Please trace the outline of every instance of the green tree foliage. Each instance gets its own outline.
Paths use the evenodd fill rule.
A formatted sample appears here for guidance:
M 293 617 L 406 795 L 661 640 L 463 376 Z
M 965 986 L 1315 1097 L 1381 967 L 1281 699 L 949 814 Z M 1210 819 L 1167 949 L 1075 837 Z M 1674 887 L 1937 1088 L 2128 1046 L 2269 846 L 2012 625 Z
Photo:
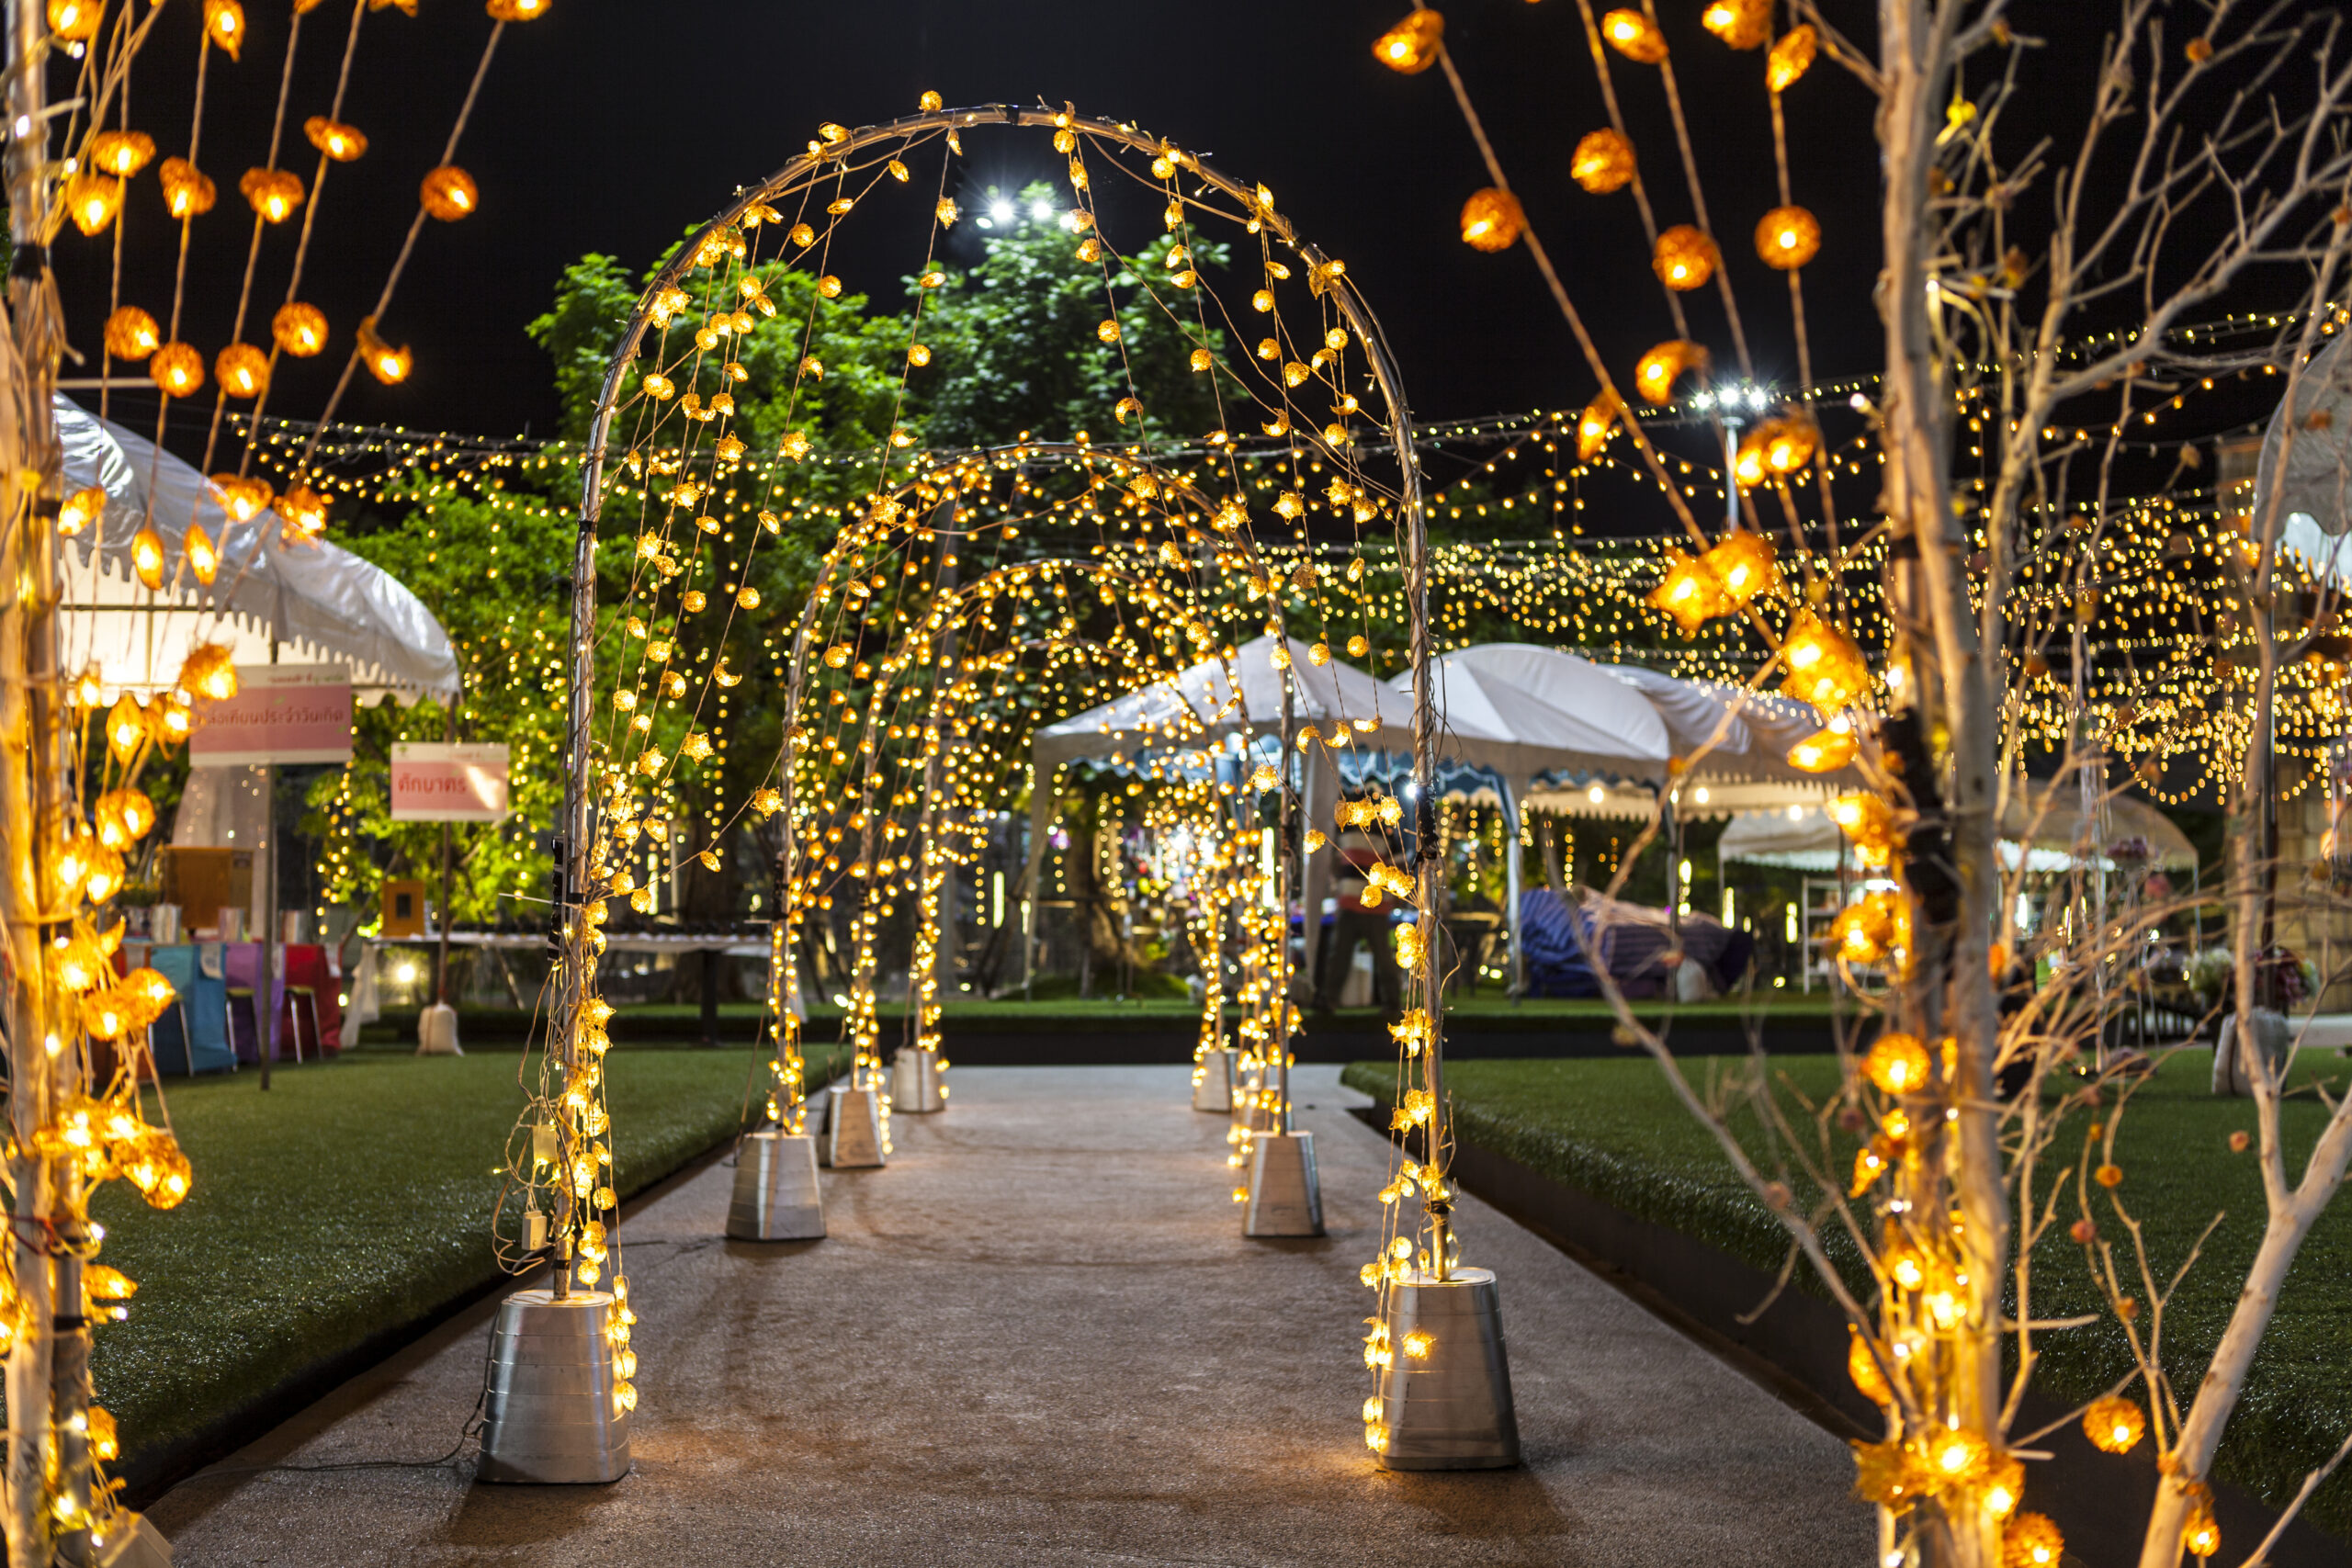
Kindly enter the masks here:
M 570 515 L 535 491 L 569 466 L 534 460 L 527 479 L 469 494 L 434 476 L 412 480 L 390 498 L 398 508 L 381 525 L 352 529 L 338 542 L 403 582 L 440 620 L 457 652 L 464 685 L 457 728 L 460 739 L 503 741 L 511 747 L 513 817 L 502 824 L 458 826 L 451 904 L 460 920 L 514 919 L 523 909 L 500 900 L 520 892 L 541 897 L 548 863 L 534 838 L 551 825 L 560 807 L 567 601 L 559 585 L 574 534 Z M 441 826 L 391 821 L 389 796 L 390 746 L 399 741 L 441 741 L 447 736 L 447 708 L 428 701 L 405 709 L 389 702 L 355 712 L 354 760 L 346 770 L 322 775 L 311 784 L 305 831 L 324 840 L 326 896 L 340 902 L 370 906 L 387 875 L 438 876 Z
M 924 314 L 922 331 L 933 360 L 918 378 L 924 439 L 939 447 L 1009 445 L 1026 432 L 1045 440 L 1067 440 L 1084 429 L 1099 443 L 1119 437 L 1196 439 L 1229 422 L 1219 405 L 1215 376 L 1190 368 L 1193 350 L 1204 347 L 1223 362 L 1225 333 L 1200 318 L 1204 290 L 1174 288 L 1171 276 L 1186 265 L 1204 273 L 1222 269 L 1229 260 L 1225 244 L 1204 242 L 1170 267 L 1171 238 L 1128 258 L 1078 259 L 1079 237 L 1056 220 L 1030 216 L 1053 195 L 1042 183 L 1024 189 L 1008 222 L 985 237 L 982 259 L 965 270 L 951 269 Z M 1121 426 L 1115 407 L 1131 394 L 1144 404 L 1144 415 Z M 1099 333 L 1105 319 L 1119 322 L 1119 341 L 1106 344 Z

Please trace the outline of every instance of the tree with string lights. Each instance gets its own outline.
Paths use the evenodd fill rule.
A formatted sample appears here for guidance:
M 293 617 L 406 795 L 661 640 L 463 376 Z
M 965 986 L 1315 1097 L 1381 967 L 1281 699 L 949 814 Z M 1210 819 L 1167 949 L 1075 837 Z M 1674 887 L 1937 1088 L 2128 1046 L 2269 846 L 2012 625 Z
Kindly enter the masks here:
M 1676 515 L 1655 607 L 1685 626 L 1745 623 L 1755 676 L 1815 705 L 1825 727 L 1791 761 L 1860 775 L 1831 812 L 1881 884 L 1839 916 L 1831 936 L 1840 967 L 1885 976 L 1883 993 L 1857 995 L 1843 1092 L 1826 1106 L 1788 1105 L 1756 1059 L 1710 1092 L 1693 1086 L 1656 1033 L 1618 1007 L 1850 1320 L 1855 1382 L 1886 1414 L 1883 1438 L 1857 1446 L 1859 1493 L 1879 1507 L 1882 1562 L 1987 1567 L 2058 1562 L 2058 1527 L 2031 1508 L 2018 1410 L 2042 1341 L 2091 1325 L 2036 1319 L 2035 1244 L 2063 1229 L 2076 1240 L 2136 1373 L 2080 1414 L 2095 1446 L 2117 1452 L 2152 1437 L 2162 1477 L 2138 1561 L 2160 1568 L 2220 1549 L 2209 1476 L 2289 1267 L 2352 1158 L 2352 1101 L 2340 1103 L 2294 1170 L 2279 1131 L 2289 1060 L 2238 1046 L 2256 1102 L 2266 1208 L 2262 1240 L 2227 1325 L 2201 1367 L 2157 1354 L 2165 1305 L 2195 1257 L 2154 1258 L 2124 1198 L 2114 1138 L 2148 1060 L 2118 1041 L 2138 955 L 2167 909 L 2113 897 L 2094 826 L 2057 924 L 2027 932 L 2014 915 L 2024 868 L 2004 863 L 1996 843 L 2023 801 L 2026 754 L 2046 744 L 2090 824 L 2114 792 L 2109 761 L 2135 725 L 2194 738 L 2232 763 L 2237 1016 L 2262 1003 L 2256 961 L 2271 857 L 2258 827 L 2276 782 L 2268 737 L 2284 669 L 2332 619 L 2328 583 L 2297 585 L 2275 496 L 2210 552 L 2228 604 L 2211 630 L 2243 673 L 2200 713 L 2157 692 L 2094 705 L 2083 677 L 2126 641 L 2115 543 L 2154 502 L 2131 492 L 2131 432 L 2193 388 L 2263 367 L 2282 379 L 2290 407 L 2312 353 L 2339 328 L 2352 210 L 2352 74 L 2338 18 L 2316 10 L 2121 0 L 2104 42 L 2052 106 L 2020 86 L 2051 12 L 1996 0 L 1880 0 L 1874 48 L 1844 35 L 1811 0 L 1713 0 L 1676 16 L 1575 3 L 1608 118 L 1573 149 L 1573 176 L 1589 194 L 1630 191 L 1672 333 L 1627 372 L 1606 356 L 1507 178 L 1433 10 L 1416 11 L 1374 46 L 1381 62 L 1406 73 L 1442 66 L 1491 181 L 1464 207 L 1464 242 L 1534 260 L 1598 386 L 1578 430 L 1588 461 L 1622 438 Z M 1845 70 L 1876 104 L 1879 377 L 1845 409 L 1815 401 L 1803 274 L 1829 235 L 1797 198 L 1786 132 L 1809 70 Z M 1752 393 L 1749 333 L 1712 221 L 1675 57 L 1702 32 L 1763 61 L 1754 109 L 1770 130 L 1780 187 L 1752 236 L 1759 260 L 1784 276 L 1801 383 L 1783 396 Z M 1711 527 L 1684 502 L 1650 413 L 1716 412 L 1733 517 Z M 1666 181 L 1628 133 L 1627 101 L 1658 97 L 1675 131 Z M 1846 420 L 1874 455 L 1875 492 L 1842 490 L 1824 426 Z M 2028 722 L 2050 703 L 2053 661 L 2075 681 L 2057 727 Z M 1824 1244 L 1840 1231 L 1869 1264 L 1860 1281 L 1840 1274 Z M 2214 315 L 2265 307 L 2270 330 L 2200 331 Z M 1712 346 L 1696 305 L 1713 294 L 1722 334 Z M 2290 1503 L 2290 1515 L 2345 1455 L 2340 1449 Z M 2090 1126 L 2078 1163 L 2053 1152 Z

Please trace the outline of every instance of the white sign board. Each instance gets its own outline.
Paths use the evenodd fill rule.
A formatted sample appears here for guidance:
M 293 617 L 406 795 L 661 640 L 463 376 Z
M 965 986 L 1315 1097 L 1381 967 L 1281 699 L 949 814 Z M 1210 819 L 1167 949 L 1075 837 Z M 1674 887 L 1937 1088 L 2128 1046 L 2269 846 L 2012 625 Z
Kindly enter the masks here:
M 398 742 L 393 744 L 390 769 L 390 817 L 396 821 L 496 822 L 509 815 L 510 749 L 506 744 Z
M 199 766 L 259 766 L 275 764 L 347 763 L 351 760 L 353 700 L 348 669 L 341 664 L 291 665 L 241 665 L 236 666 L 239 693 L 225 702 L 201 704 L 189 745 L 190 763 Z

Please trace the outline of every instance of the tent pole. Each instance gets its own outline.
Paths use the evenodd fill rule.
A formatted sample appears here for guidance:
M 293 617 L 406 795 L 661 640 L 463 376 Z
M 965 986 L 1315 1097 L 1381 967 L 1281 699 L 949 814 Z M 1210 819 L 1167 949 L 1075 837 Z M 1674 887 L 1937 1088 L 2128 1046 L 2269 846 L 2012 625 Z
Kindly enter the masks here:
M 1525 815 L 1524 799 L 1532 787 L 1532 779 L 1516 785 L 1507 778 L 1502 781 L 1502 807 L 1507 825 L 1508 843 L 1505 860 L 1508 938 L 1511 953 L 1510 998 L 1515 1008 L 1527 990 L 1523 942 L 1522 901 Z

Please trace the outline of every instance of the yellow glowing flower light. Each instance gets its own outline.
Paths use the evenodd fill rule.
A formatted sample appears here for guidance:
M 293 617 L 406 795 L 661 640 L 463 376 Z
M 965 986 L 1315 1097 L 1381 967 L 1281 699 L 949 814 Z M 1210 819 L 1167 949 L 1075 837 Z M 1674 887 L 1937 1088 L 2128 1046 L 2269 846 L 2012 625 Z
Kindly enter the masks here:
M 205 0 L 203 10 L 205 32 L 209 42 L 229 53 L 232 61 L 237 59 L 247 30 L 243 8 L 237 0 Z
M 1721 583 L 1702 559 L 1668 546 L 1667 576 L 1648 598 L 1649 604 L 1674 618 L 1686 635 L 1693 633 L 1709 618 L 1725 613 L 1731 606 Z
M 332 161 L 345 163 L 356 161 L 367 152 L 369 142 L 368 137 L 355 127 L 320 116 L 311 116 L 304 123 L 305 136 L 311 145 Z
M 1863 899 L 1840 910 L 1832 921 L 1828 936 L 1838 956 L 1850 963 L 1873 964 L 1886 956 L 1895 947 L 1898 936 L 1894 902 L 1889 894 L 1867 894 Z
M 140 173 L 153 157 L 156 150 L 153 140 L 143 132 L 117 130 L 102 132 L 91 141 L 90 164 L 107 174 L 126 179 Z
M 1780 93 L 1801 78 L 1813 63 L 1817 47 L 1816 30 L 1808 23 L 1793 28 L 1772 46 L 1767 61 L 1767 85 L 1771 93 Z
M 1826 711 L 1849 705 L 1869 688 L 1869 670 L 1860 649 L 1846 635 L 1808 609 L 1792 620 L 1781 654 L 1787 672 L 1782 691 Z
M 1490 253 L 1504 251 L 1517 242 L 1524 229 L 1524 213 L 1515 195 L 1498 187 L 1487 187 L 1477 191 L 1466 201 L 1460 217 L 1460 231 L 1464 243 L 1479 251 Z
M 134 536 L 131 548 L 132 565 L 137 577 L 151 592 L 162 588 L 165 552 L 161 537 L 151 525 L 142 526 Z
M 2086 1438 L 2102 1451 L 2114 1454 L 2129 1452 L 2141 1439 L 2146 1430 L 2145 1414 L 2138 1403 L 2127 1397 L 2112 1396 L 2095 1401 L 2086 1408 L 2082 1424 Z
M 1825 773 L 1837 771 L 1850 764 L 1859 753 L 1859 740 L 1850 729 L 1832 725 L 1797 742 L 1786 754 L 1791 766 L 1808 773 Z
M 1917 1035 L 1898 1032 L 1883 1033 L 1864 1058 L 1863 1071 L 1872 1084 L 1886 1095 L 1900 1096 L 1918 1092 L 1927 1083 L 1930 1064 L 1927 1047 Z
M 316 306 L 298 301 L 290 301 L 279 307 L 273 316 L 271 325 L 273 340 L 283 352 L 298 357 L 311 357 L 322 351 L 328 337 L 328 323 L 324 313 Z
M 232 344 L 220 351 L 214 363 L 214 372 L 220 389 L 229 396 L 240 399 L 253 399 L 266 388 L 269 371 L 267 356 L 257 347 L 244 344 Z
M 268 223 L 282 222 L 299 209 L 306 198 L 306 188 L 300 176 L 291 171 L 257 167 L 249 168 L 240 180 L 239 186 L 254 213 Z
M 72 536 L 81 533 L 102 515 L 107 496 L 102 487 L 91 486 L 74 491 L 60 504 L 56 528 L 61 535 Z
M 83 171 L 65 180 L 62 194 L 64 208 L 78 230 L 85 235 L 94 235 L 105 230 L 119 211 L 124 191 L 122 181 L 109 175 Z
M 1579 418 L 1577 436 L 1578 460 L 1589 463 L 1605 448 L 1623 411 L 1623 404 L 1613 393 L 1605 391 L 1586 407 Z
M 209 534 L 201 525 L 191 521 L 183 541 L 184 555 L 190 568 L 201 584 L 209 586 L 215 581 L 220 562 L 218 550 Z
M 128 762 L 148 733 L 145 718 L 135 698 L 126 692 L 119 696 L 108 714 L 106 723 L 106 733 L 110 752 L 118 762 Z
M 102 23 L 105 6 L 97 0 L 48 0 L 47 19 L 51 31 L 62 39 L 76 42 L 85 42 L 94 38 Z
M 327 503 L 323 497 L 305 485 L 295 485 L 288 489 L 277 501 L 275 508 L 289 527 L 301 536 L 314 537 L 324 531 L 327 519 Z
M 154 318 L 140 307 L 125 305 L 116 310 L 106 321 L 103 331 L 103 341 L 107 354 L 114 357 L 132 361 L 144 360 L 161 345 L 160 330 Z
M 2057 1568 L 2064 1557 L 2064 1537 L 2054 1523 L 2044 1515 L 2028 1512 L 2018 1515 L 2006 1525 L 2002 1539 L 2002 1568 Z
M 1705 367 L 1710 360 L 1704 346 L 1689 340 L 1670 340 L 1653 348 L 1638 362 L 1634 378 L 1636 388 L 1645 400 L 1658 406 L 1672 401 L 1674 386 L 1686 372 Z
M 1444 27 L 1442 15 L 1434 9 L 1417 9 L 1396 27 L 1377 39 L 1373 51 L 1377 60 L 1393 70 L 1405 74 L 1419 73 L 1435 62 L 1442 46 Z
M 375 329 L 376 318 L 369 316 L 359 321 L 356 333 L 361 357 L 372 375 L 382 384 L 395 385 L 406 379 L 413 367 L 413 353 L 407 345 L 394 346 L 379 336 Z
M 1761 593 L 1777 592 L 1781 582 L 1773 544 L 1760 535 L 1744 529 L 1732 531 L 1700 558 L 1717 581 L 1733 607 L 1744 607 Z
M 1623 187 L 1633 180 L 1636 172 L 1634 150 L 1630 140 L 1612 128 L 1604 128 L 1587 134 L 1578 142 L 1572 154 L 1570 175 L 1589 194 L 1607 194 Z
M 239 684 L 232 650 L 226 644 L 198 644 L 184 660 L 175 685 L 180 689 L 212 701 L 225 701 L 236 695 Z
M 1802 268 L 1816 257 L 1820 247 L 1821 231 L 1817 219 L 1804 207 L 1791 205 L 1771 209 L 1759 221 L 1754 234 L 1757 254 L 1770 266 L 1783 272 Z
M 444 221 L 458 221 L 479 209 L 479 191 L 474 180 L 465 170 L 454 165 L 445 165 L 429 172 L 421 184 L 420 194 L 423 206 L 432 217 Z
M 275 497 L 274 488 L 266 481 L 256 477 L 223 473 L 211 476 L 212 481 L 220 491 L 223 509 L 232 520 L 240 523 L 248 522 L 268 508 Z
M 1761 46 L 1770 36 L 1772 0 L 1713 0 L 1701 15 L 1703 27 L 1735 51 L 1748 51 Z
M 1705 232 L 1691 225 L 1675 225 L 1659 233 L 1654 252 L 1653 270 L 1666 287 L 1675 291 L 1689 291 L 1704 286 L 1713 276 L 1719 262 L 1719 252 L 1713 241 Z
M 1609 44 L 1623 56 L 1639 63 L 1658 64 L 1667 59 L 1668 51 L 1664 35 L 1649 17 L 1638 10 L 1622 8 L 1610 11 L 1601 20 L 1601 30 Z
M 159 171 L 159 182 L 164 194 L 167 211 L 175 219 L 186 219 L 208 213 L 216 203 L 216 188 L 212 180 L 186 160 L 172 157 L 165 160 Z

